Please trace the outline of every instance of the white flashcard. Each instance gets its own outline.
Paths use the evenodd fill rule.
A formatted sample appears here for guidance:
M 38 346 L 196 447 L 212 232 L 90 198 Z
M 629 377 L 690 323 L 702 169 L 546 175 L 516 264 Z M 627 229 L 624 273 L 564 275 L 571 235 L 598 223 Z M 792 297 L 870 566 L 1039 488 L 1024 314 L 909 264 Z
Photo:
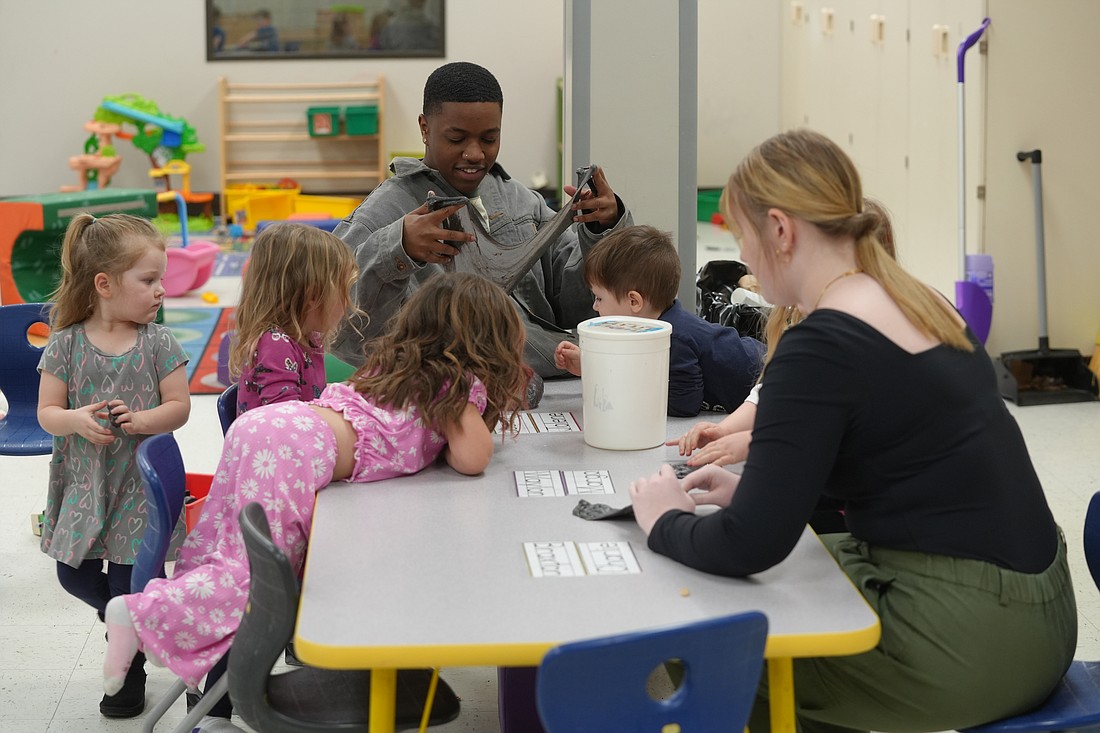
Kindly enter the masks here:
M 536 412 L 538 413 L 526 413 L 532 422 L 533 432 L 540 433 L 581 432 L 581 427 L 571 412 Z
M 635 574 L 642 572 L 628 541 L 606 541 L 604 542 L 588 542 L 578 543 L 579 551 L 588 575 L 612 575 Z
M 570 495 L 611 494 L 616 493 L 608 470 L 573 470 L 571 471 L 562 471 L 565 481 L 566 493 Z
M 585 575 L 585 570 L 578 553 L 577 546 L 572 542 L 524 542 L 524 549 L 530 573 L 534 577 L 572 577 Z
M 527 471 L 514 471 L 517 488 L 517 495 L 521 497 L 542 497 L 555 496 L 560 497 L 566 495 L 566 489 L 561 472 L 554 470 L 531 470 Z
M 575 577 L 584 576 L 638 574 L 641 570 L 629 542 L 621 541 L 589 542 L 560 542 L 524 542 L 524 551 L 530 574 L 534 577 Z
M 516 434 L 547 433 L 581 432 L 581 428 L 577 420 L 571 412 L 519 412 L 513 422 L 510 433 Z M 494 433 L 498 434 L 502 433 L 502 426 L 498 423 L 494 428 Z
M 616 493 L 608 470 L 522 470 L 514 472 L 518 497 L 558 497 L 570 495 L 612 494 Z

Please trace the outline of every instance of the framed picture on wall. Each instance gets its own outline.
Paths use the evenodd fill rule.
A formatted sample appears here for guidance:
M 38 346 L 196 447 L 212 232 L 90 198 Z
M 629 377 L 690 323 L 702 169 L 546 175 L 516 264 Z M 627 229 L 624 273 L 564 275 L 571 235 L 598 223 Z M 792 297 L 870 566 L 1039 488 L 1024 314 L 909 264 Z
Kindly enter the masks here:
M 358 0 L 349 4 L 330 0 L 206 0 L 206 59 L 210 61 L 277 59 L 281 60 L 402 57 L 444 57 L 445 0 Z

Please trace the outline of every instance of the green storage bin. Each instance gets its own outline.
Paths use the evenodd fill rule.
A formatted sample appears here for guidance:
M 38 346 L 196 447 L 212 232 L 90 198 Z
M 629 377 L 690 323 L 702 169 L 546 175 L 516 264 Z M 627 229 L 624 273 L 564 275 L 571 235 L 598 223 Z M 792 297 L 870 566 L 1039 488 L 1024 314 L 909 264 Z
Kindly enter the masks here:
M 376 105 L 366 105 L 364 106 L 350 106 L 345 109 L 345 121 L 346 133 L 353 136 L 370 135 L 378 134 L 378 110 Z
M 718 212 L 721 193 L 722 189 L 700 189 L 697 195 L 697 220 L 701 222 L 710 222 L 713 215 Z
M 307 108 L 308 129 L 311 137 L 326 137 L 339 135 L 340 129 L 340 107 L 334 106 L 320 106 Z

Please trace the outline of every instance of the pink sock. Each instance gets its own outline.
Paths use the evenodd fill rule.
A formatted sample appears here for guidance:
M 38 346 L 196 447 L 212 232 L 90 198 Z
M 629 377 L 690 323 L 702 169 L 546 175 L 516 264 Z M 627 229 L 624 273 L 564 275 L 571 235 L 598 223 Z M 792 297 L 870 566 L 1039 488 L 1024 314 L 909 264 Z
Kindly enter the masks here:
M 111 598 L 106 607 L 105 616 L 108 644 L 103 667 L 104 690 L 107 695 L 117 694 L 123 687 L 127 672 L 139 647 L 139 641 L 130 615 L 122 596 Z

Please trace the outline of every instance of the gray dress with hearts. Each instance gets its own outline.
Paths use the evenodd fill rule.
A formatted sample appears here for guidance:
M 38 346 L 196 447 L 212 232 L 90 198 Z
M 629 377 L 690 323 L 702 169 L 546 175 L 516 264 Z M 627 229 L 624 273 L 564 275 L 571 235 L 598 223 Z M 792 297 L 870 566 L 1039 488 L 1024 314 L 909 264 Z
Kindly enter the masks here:
M 41 550 L 50 557 L 75 568 L 87 559 L 103 559 L 120 564 L 132 564 L 147 523 L 146 503 L 135 452 L 144 436 L 130 436 L 111 425 L 117 439 L 107 446 L 96 445 L 77 434 L 54 438 Z M 170 373 L 188 363 L 187 355 L 168 327 L 156 324 L 140 325 L 135 346 L 120 355 L 103 354 L 88 340 L 82 323 L 52 332 L 39 365 L 39 371 L 52 374 L 67 383 L 69 409 L 76 408 L 107 399 L 121 399 L 134 411 L 150 409 L 160 404 L 160 382 Z

